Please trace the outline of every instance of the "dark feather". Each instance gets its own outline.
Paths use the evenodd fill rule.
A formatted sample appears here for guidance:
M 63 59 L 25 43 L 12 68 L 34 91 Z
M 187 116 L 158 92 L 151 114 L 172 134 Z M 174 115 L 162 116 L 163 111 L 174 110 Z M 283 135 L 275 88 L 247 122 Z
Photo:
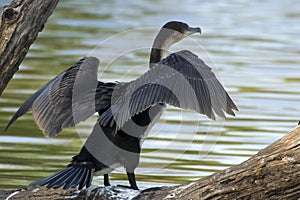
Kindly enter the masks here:
M 52 180 L 48 182 L 47 187 L 48 188 L 57 187 L 59 185 L 63 185 L 68 177 L 72 177 L 73 178 L 74 173 L 76 170 L 76 168 L 70 167 L 68 171 L 60 176 L 54 179 L 50 179 Z
M 76 171 L 73 172 L 72 175 L 71 175 L 65 179 L 65 184 L 63 188 L 64 190 L 74 187 L 78 186 L 80 182 L 79 183 L 78 177 L 81 177 L 81 175 L 84 171 L 83 168 L 77 168 Z
M 43 179 L 41 179 L 30 184 L 28 185 L 31 186 L 43 186 L 47 184 L 52 180 L 56 180 L 54 179 L 58 178 L 63 175 L 67 172 L 68 172 L 69 168 L 65 168 L 67 169 L 64 169 L 50 176 Z
M 78 188 L 79 190 L 83 188 L 84 187 L 88 188 L 91 184 L 93 176 L 94 170 L 94 169 L 89 168 L 85 168 L 83 172 L 76 185 L 78 185 Z
M 63 185 L 63 189 L 67 189 L 79 186 L 77 187 L 80 189 L 84 187 L 89 187 L 91 183 L 92 179 L 92 172 L 94 172 L 94 169 L 89 168 L 89 165 L 86 165 L 86 167 L 83 163 L 81 166 L 70 166 L 50 176 L 30 184 L 29 186 L 40 186 L 47 185 L 47 188 L 52 188 L 56 189 L 62 187 Z
M 94 57 L 87 57 L 78 61 L 76 64 L 60 74 L 46 84 L 29 98 L 18 110 L 6 126 L 6 130 L 21 116 L 27 112 L 32 110 L 33 117 L 36 123 L 46 136 L 51 137 L 60 132 L 64 128 L 73 126 L 87 118 L 97 111 L 106 110 L 110 105 L 110 97 L 115 83 L 102 83 L 97 81 L 97 71 L 99 63 L 98 59 Z M 106 95 L 109 97 L 104 97 Z
M 103 126 L 108 125 L 112 126 L 116 121 L 118 127 L 122 127 L 124 123 L 137 113 L 141 112 L 158 103 L 166 103 L 181 108 L 194 110 L 210 118 L 215 119 L 215 114 L 221 117 L 225 117 L 224 112 L 231 115 L 234 115 L 233 110 L 237 110 L 237 108 L 223 87 L 209 67 L 200 59 L 194 54 L 189 51 L 184 50 L 170 55 L 155 65 L 138 79 L 129 83 L 119 91 L 113 91 L 115 92 L 121 94 L 112 99 L 112 104 L 111 108 L 104 112 L 99 121 Z M 114 90 L 119 90 L 117 86 Z

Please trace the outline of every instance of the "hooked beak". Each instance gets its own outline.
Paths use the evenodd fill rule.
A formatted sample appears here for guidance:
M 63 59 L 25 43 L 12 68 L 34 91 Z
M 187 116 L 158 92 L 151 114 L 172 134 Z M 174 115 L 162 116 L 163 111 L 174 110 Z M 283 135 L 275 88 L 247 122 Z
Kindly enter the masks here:
M 198 33 L 198 31 L 201 35 L 201 28 L 200 27 L 196 27 L 192 28 L 194 27 L 189 27 L 188 32 L 187 30 L 187 35 L 191 35 L 195 33 Z

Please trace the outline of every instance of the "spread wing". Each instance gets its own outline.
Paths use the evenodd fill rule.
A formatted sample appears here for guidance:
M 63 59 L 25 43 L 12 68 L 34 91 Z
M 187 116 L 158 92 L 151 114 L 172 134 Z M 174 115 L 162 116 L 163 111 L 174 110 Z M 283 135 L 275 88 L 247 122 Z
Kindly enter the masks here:
M 100 110 L 105 103 L 99 104 L 97 109 L 95 108 L 96 102 L 95 94 L 100 101 L 101 95 L 110 94 L 112 89 L 104 87 L 105 84 L 97 81 L 97 73 L 99 61 L 96 57 L 86 57 L 81 59 L 71 67 L 57 76 L 32 95 L 18 110 L 9 122 L 6 129 L 20 117 L 30 110 L 36 123 L 46 136 L 51 137 L 60 132 L 63 128 L 70 127 L 86 119 L 94 113 L 96 109 Z
M 230 97 L 209 67 L 200 59 L 194 54 L 189 51 L 184 50 L 170 55 L 155 65 L 138 79 L 129 83 L 117 85 L 112 95 L 112 106 L 106 111 L 102 115 L 99 121 L 102 125 L 108 125 L 112 126 L 116 122 L 119 128 L 129 119 L 136 114 L 158 103 L 164 103 L 185 109 L 194 110 L 210 118 L 215 119 L 215 114 L 221 117 L 225 117 L 225 112 L 231 115 L 235 115 L 233 110 L 237 110 L 236 106 Z

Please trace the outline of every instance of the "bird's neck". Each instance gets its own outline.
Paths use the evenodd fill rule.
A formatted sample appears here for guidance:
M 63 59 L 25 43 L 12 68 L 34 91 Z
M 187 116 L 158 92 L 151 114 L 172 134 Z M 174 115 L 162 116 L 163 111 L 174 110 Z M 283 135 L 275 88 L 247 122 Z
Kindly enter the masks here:
M 149 63 L 150 68 L 157 63 L 160 62 L 163 56 L 164 52 L 168 50 L 169 48 L 173 43 L 174 42 L 167 38 L 170 38 L 168 37 L 170 33 L 168 33 L 165 31 L 160 31 L 160 32 L 156 38 L 155 38 L 151 51 Z
M 164 51 L 161 49 L 156 48 L 152 48 L 151 53 L 149 64 L 150 68 L 157 63 L 160 62 L 161 58 L 162 59 Z

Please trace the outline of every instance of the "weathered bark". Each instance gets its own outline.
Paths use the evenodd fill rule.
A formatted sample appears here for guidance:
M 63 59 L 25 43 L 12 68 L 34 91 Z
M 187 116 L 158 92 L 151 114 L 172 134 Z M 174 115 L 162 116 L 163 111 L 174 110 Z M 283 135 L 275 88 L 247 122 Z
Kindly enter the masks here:
M 199 199 L 203 200 L 210 199 L 220 199 L 224 200 L 239 199 L 287 199 L 291 200 L 300 198 L 300 126 L 298 126 L 282 138 L 261 151 L 246 161 L 242 163 L 191 183 L 177 186 L 167 187 L 150 188 L 143 191 L 133 199 L 137 200 L 168 199 Z M 81 200 L 89 198 L 98 200 L 107 199 L 109 194 L 103 188 L 99 187 L 94 189 L 83 190 L 74 194 L 74 190 L 67 191 L 59 190 L 48 190 L 43 188 L 35 189 L 30 189 L 22 191 L 15 195 L 9 199 L 62 199 L 66 196 L 70 197 L 73 193 L 73 199 L 79 199 Z M 110 199 L 115 199 L 114 197 L 110 196 Z
M 171 199 L 199 199 L 203 200 L 210 199 L 287 199 L 296 199 L 300 198 L 300 125 L 282 138 L 261 151 L 246 161 L 236 166 L 224 170 L 199 180 L 193 183 L 173 188 L 174 189 L 165 188 L 161 190 L 144 192 L 139 197 L 135 198 L 141 200 L 156 198 L 154 199 L 162 199 L 167 196 Z
M 24 58 L 27 53 L 30 46 L 36 38 L 38 34 L 43 28 L 48 18 L 52 13 L 58 2 L 58 0 L 14 0 L 8 5 L 3 8 L 0 24 L 0 92 L 0 96 L 15 72 L 17 71 L 20 64 Z

